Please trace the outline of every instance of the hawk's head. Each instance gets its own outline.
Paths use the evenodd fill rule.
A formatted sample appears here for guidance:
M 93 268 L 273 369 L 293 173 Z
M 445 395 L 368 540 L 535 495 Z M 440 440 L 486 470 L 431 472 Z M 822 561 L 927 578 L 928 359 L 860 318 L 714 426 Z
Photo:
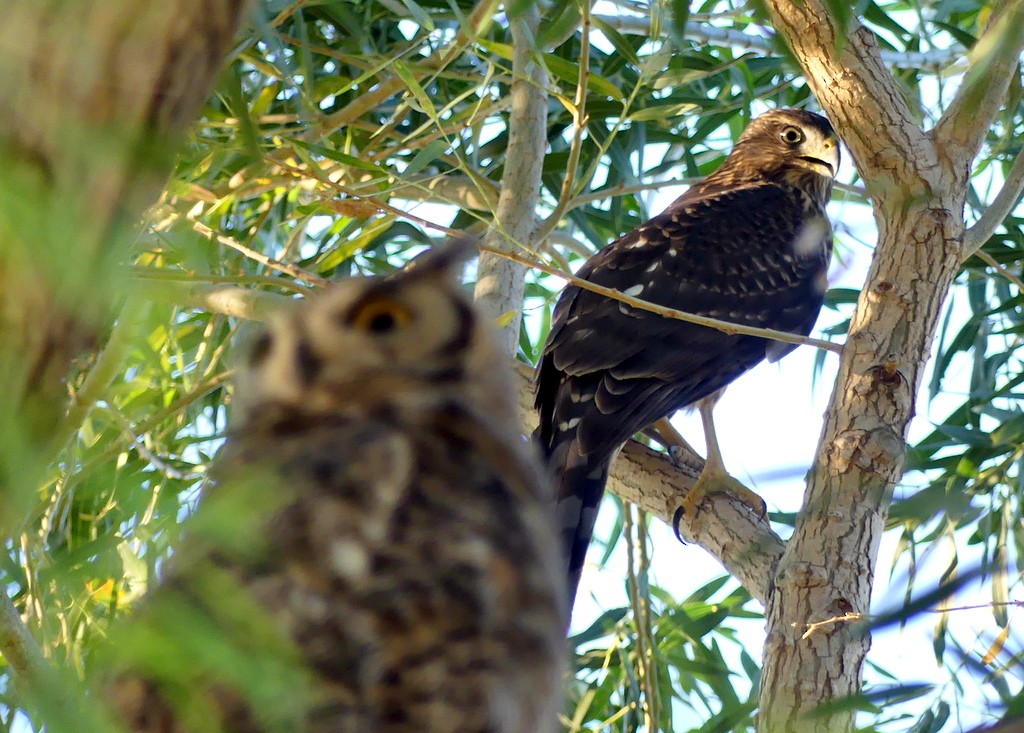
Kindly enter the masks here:
M 766 113 L 754 119 L 744 131 L 729 157 L 715 175 L 729 178 L 733 181 L 765 178 L 786 183 L 800 189 L 822 207 L 830 198 L 833 179 L 837 173 L 840 161 L 839 141 L 830 123 L 824 117 L 807 111 L 792 109 L 778 109 Z

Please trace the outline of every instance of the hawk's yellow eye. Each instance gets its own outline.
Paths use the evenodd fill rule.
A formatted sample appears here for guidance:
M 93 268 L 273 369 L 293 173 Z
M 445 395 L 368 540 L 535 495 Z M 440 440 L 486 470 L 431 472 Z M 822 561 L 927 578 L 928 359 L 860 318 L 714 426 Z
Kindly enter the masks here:
M 408 307 L 397 301 L 389 298 L 378 298 L 364 302 L 351 312 L 346 320 L 355 328 L 377 334 L 384 334 L 407 325 L 413 320 L 413 313 Z
M 794 145 L 803 142 L 805 138 L 803 131 L 799 128 L 794 126 L 787 126 L 781 131 L 780 136 L 781 139 L 788 144 Z

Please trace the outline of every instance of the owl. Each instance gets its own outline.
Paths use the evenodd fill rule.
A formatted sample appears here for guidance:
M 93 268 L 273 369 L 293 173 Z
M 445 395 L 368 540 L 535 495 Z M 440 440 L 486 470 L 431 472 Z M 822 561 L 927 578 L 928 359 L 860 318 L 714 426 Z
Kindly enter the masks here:
M 146 661 L 124 662 L 110 695 L 115 712 L 134 732 L 311 730 L 315 733 L 541 733 L 557 729 L 567 614 L 553 515 L 553 490 L 520 429 L 507 357 L 498 352 L 490 329 L 458 286 L 460 268 L 475 249 L 469 242 L 432 249 L 389 277 L 351 278 L 279 316 L 253 341 L 236 382 L 232 421 L 215 476 L 165 577 L 131 622 L 131 644 Z M 175 650 L 176 665 L 153 655 L 152 648 Z

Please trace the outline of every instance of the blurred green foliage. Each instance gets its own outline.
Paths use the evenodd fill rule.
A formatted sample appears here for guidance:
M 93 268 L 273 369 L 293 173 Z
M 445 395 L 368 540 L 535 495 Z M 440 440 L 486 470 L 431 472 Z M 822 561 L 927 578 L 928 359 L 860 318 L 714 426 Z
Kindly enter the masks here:
M 392 270 L 450 229 L 481 231 L 490 222 L 506 160 L 512 39 L 500 8 L 457 0 L 263 0 L 185 146 L 163 197 L 151 210 L 132 253 L 125 298 L 108 351 L 83 364 L 70 389 L 80 390 L 94 369 L 116 367 L 116 377 L 60 435 L 67 441 L 38 491 L 36 504 L 0 557 L 9 594 L 50 658 L 84 675 L 92 651 L 160 573 L 224 434 L 230 403 L 230 347 L 245 321 L 211 309 L 196 286 L 233 288 L 290 298 L 317 290 L 325 280 Z M 798 68 L 760 10 L 737 0 L 607 2 L 592 7 L 586 42 L 578 2 L 552 0 L 533 52 L 551 78 L 540 226 L 551 234 L 538 256 L 568 268 L 649 217 L 652 191 L 714 170 L 750 117 L 771 106 L 816 106 Z M 908 600 L 932 589 L 915 585 L 917 563 L 944 546 L 950 578 L 970 566 L 994 603 L 992 625 L 969 639 L 942 621 L 935 628 L 935 648 L 954 682 L 943 687 L 903 688 L 901 680 L 878 668 L 860 706 L 867 730 L 955 730 L 950 708 L 979 697 L 1006 703 L 1020 693 L 1024 642 L 1018 631 L 1002 637 L 1011 600 L 1021 600 L 1023 421 L 1021 402 L 1024 319 L 1024 220 L 1015 213 L 962 269 L 934 352 L 926 398 L 949 408 L 910 452 L 907 477 L 897 492 L 888 530 L 899 537 L 899 575 Z M 573 637 L 575 679 L 568 687 L 566 722 L 574 729 L 600 730 L 745 731 L 753 728 L 761 649 L 737 629 L 762 613 L 745 592 L 725 576 L 678 599 L 652 583 L 642 562 L 626 580 L 629 605 L 608 610 Z M 859 18 L 878 33 L 895 73 L 927 128 L 938 119 L 964 68 L 956 64 L 973 42 L 986 4 L 978 0 L 839 1 L 827 3 L 848 24 Z M 970 221 L 991 201 L 1024 139 L 1021 84 L 1015 75 L 1009 101 L 986 142 L 968 200 Z M 533 362 L 546 334 L 559 279 L 529 272 L 520 358 Z M 0 730 L 25 729 L 9 668 L 0 667 Z M 847 222 L 871 218 L 855 177 L 836 194 Z M 841 340 L 857 290 L 832 291 L 828 305 L 842 315 L 829 333 Z M 838 222 L 839 258 L 863 250 L 864 228 Z M 585 129 L 575 136 L 572 102 L 585 67 Z M 604 560 L 623 550 L 621 502 L 609 500 L 619 513 Z M 565 186 L 573 139 L 579 139 L 579 164 Z M 639 516 L 628 551 L 646 538 L 645 518 Z

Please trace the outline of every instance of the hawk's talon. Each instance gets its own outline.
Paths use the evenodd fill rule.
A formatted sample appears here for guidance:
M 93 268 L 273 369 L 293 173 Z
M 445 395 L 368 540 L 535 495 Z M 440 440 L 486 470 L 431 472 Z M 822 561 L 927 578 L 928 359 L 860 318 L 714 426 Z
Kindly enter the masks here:
M 665 417 L 660 419 L 644 430 L 643 434 L 652 439 L 665 448 L 667 457 L 675 467 L 683 470 L 688 473 L 698 473 L 703 464 L 703 460 L 700 455 L 683 437 L 670 422 L 669 418 Z
M 672 528 L 675 536 L 680 543 L 685 545 L 689 544 L 682 536 L 680 528 L 680 523 L 685 513 L 684 507 L 680 506 L 674 511 L 672 522 Z
M 690 522 L 694 532 L 699 531 L 700 525 L 700 509 L 708 495 L 714 493 L 726 494 L 744 504 L 756 514 L 761 521 L 767 514 L 767 507 L 763 498 L 713 463 L 709 463 L 697 481 L 684 498 L 674 517 L 675 522 L 688 515 L 692 517 Z

